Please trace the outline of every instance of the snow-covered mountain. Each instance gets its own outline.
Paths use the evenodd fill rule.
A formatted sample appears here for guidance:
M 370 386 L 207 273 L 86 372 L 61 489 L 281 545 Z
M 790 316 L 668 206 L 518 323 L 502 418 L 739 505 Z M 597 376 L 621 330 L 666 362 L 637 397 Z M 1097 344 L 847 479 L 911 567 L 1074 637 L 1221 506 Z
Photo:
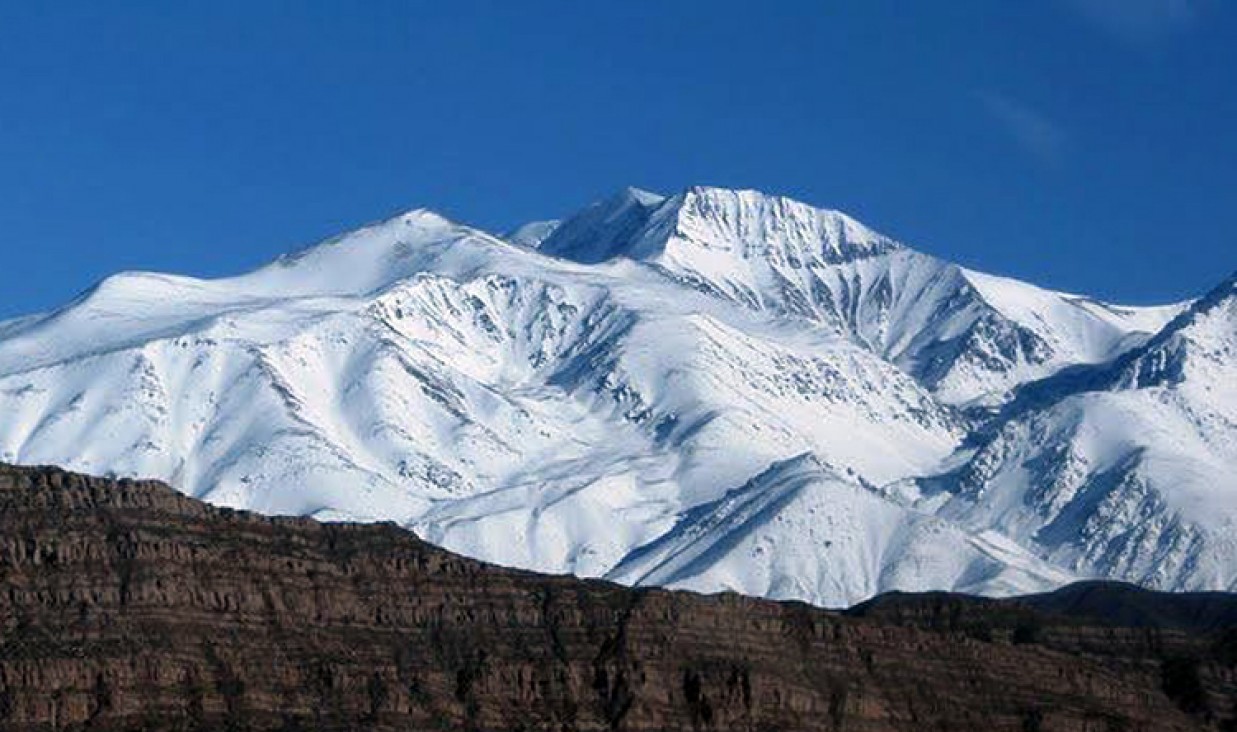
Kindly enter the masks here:
M 1026 546 L 1033 546 L 1048 560 L 1078 574 L 1113 576 L 1157 587 L 1233 588 L 1237 570 L 1237 345 L 1237 278 L 1233 278 L 1196 302 L 1148 342 L 1108 363 L 1075 368 L 1023 389 L 964 464 L 945 474 L 918 481 L 925 493 L 915 501 L 963 525 L 996 530 Z
M 1067 365 L 1104 362 L 1160 327 L 1180 308 L 1119 308 L 1087 298 L 1046 291 L 1015 281 L 973 272 L 904 247 L 843 214 L 756 192 L 694 188 L 668 200 L 640 191 L 627 191 L 564 222 L 539 244 L 542 252 L 587 263 L 624 257 L 647 263 L 686 285 L 755 310 L 784 317 L 814 321 L 854 339 L 915 377 L 946 403 L 959 404 L 978 399 L 1001 399 L 1017 384 L 1044 377 Z
M 1080 576 L 1115 576 L 1163 587 L 1231 587 L 1237 575 L 1237 554 L 1223 539 L 1237 492 L 1232 383 L 1237 364 L 1231 285 L 1195 303 L 1149 309 L 1120 307 L 967 270 L 907 248 L 842 214 L 750 191 L 694 188 L 669 198 L 631 189 L 559 221 L 534 222 L 499 238 L 419 209 L 347 234 L 238 277 L 210 280 L 143 273 L 117 274 L 57 311 L 0 324 L 0 461 L 59 464 L 88 472 L 157 477 L 216 503 L 274 513 L 398 521 L 448 548 L 500 563 L 614 579 L 847 605 L 882 590 L 939 588 L 998 593 L 1038 591 Z

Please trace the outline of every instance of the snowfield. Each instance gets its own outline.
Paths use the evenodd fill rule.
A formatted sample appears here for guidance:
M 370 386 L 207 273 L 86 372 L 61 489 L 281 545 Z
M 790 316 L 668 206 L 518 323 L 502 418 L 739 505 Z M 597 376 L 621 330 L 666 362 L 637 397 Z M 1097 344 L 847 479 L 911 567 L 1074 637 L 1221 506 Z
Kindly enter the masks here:
M 1117 306 L 964 269 L 909 248 L 842 214 L 751 191 L 693 188 L 670 198 L 630 189 L 563 220 L 533 222 L 500 238 L 419 209 L 344 235 L 241 276 L 211 280 L 147 273 L 116 274 L 57 311 L 0 324 L 0 461 L 54 464 L 92 473 L 161 478 L 186 493 L 226 506 L 328 519 L 393 520 L 450 549 L 505 565 L 708 591 L 729 590 L 832 606 L 852 604 L 884 590 L 950 589 L 995 594 L 1040 591 L 1083 577 L 1115 577 L 1165 589 L 1237 589 L 1237 279 L 1193 302 L 1146 309 Z

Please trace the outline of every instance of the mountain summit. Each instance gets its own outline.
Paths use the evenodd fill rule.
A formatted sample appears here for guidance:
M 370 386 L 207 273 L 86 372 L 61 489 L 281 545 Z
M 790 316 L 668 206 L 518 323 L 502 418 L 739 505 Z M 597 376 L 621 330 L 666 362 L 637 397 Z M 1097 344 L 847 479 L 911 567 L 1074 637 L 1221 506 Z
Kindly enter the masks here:
M 784 197 L 767 196 L 756 191 L 695 187 L 669 198 L 631 187 L 563 221 L 540 248 L 545 253 L 586 263 L 595 263 L 620 257 L 657 262 L 665 266 L 678 262 L 686 268 L 727 260 L 758 260 L 801 267 L 860 258 L 895 248 L 899 245 L 875 233 L 840 212 L 819 209 Z
M 328 519 L 395 520 L 441 545 L 479 558 L 532 569 L 844 605 L 888 589 L 956 589 L 995 594 L 1044 590 L 1078 577 L 1111 577 L 1163 588 L 1224 588 L 1237 581 L 1237 550 L 1231 540 L 1237 414 L 1230 385 L 1237 382 L 1231 284 L 1194 303 L 1135 309 L 967 270 L 894 241 L 843 214 L 752 191 L 692 188 L 669 197 L 631 189 L 558 220 L 536 222 L 499 237 L 418 209 L 357 230 L 239 276 L 212 280 L 147 273 L 119 274 L 55 312 L 0 323 L 0 461 L 59 464 L 92 473 L 160 478 L 186 493 L 226 506 Z

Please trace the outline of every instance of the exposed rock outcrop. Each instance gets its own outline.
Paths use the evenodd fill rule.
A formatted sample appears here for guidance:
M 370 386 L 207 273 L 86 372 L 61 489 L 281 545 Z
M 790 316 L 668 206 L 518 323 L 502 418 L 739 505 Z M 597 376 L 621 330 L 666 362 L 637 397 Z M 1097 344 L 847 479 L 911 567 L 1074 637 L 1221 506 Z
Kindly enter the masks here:
M 539 575 L 491 566 L 437 549 L 392 525 L 323 524 L 212 508 L 153 482 L 113 481 L 59 471 L 0 466 L 0 730 L 606 730 L 1178 730 L 1220 727 L 1234 715 L 1237 644 L 1222 611 L 1207 610 L 1207 625 L 1120 627 L 1056 606 L 933 595 L 887 597 L 845 613 L 728 595 L 706 596 Z

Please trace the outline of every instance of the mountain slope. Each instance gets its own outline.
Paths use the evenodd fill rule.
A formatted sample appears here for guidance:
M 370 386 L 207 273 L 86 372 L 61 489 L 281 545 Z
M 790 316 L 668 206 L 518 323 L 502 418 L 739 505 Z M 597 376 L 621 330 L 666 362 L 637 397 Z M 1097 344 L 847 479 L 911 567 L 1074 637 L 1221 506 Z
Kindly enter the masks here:
M 672 530 L 628 558 L 606 576 L 624 583 L 664 585 L 704 591 L 726 590 L 779 599 L 811 597 L 870 597 L 891 586 L 911 591 L 947 587 L 962 591 L 977 587 L 988 593 L 1013 594 L 1060 586 L 1072 578 L 1005 542 L 966 533 L 947 521 L 907 509 L 838 474 L 813 456 L 803 456 L 776 464 L 720 500 L 694 509 Z
M 1237 587 L 1237 487 L 1233 470 L 1237 463 L 1237 279 L 1230 280 L 1191 306 L 1149 342 L 1106 365 L 1081 368 L 1034 385 L 1010 405 L 1008 416 L 965 464 L 949 474 L 924 481 L 927 502 L 945 500 L 941 513 L 970 526 L 994 527 L 1076 573 L 1115 576 L 1163 589 Z
M 842 214 L 748 191 L 694 188 L 669 198 L 631 189 L 562 220 L 521 227 L 507 241 L 419 209 L 366 227 L 237 277 L 209 280 L 145 273 L 118 274 L 56 312 L 0 324 L 0 461 L 59 464 L 103 474 L 154 477 L 219 505 L 328 519 L 395 520 L 445 547 L 483 559 L 533 569 L 714 590 L 728 588 L 838 607 L 887 589 L 953 589 L 1000 594 L 1044 589 L 1079 575 L 1157 582 L 1147 569 L 1168 555 L 1183 587 L 1229 586 L 1233 562 L 1196 538 L 1215 514 L 1164 512 L 1179 524 L 1167 549 L 1130 559 L 1112 544 L 1143 530 L 1143 495 L 1163 494 L 1172 464 L 1155 474 L 1151 492 L 1114 478 L 1109 488 L 1121 511 L 1099 499 L 1074 502 L 1052 537 L 1020 478 L 1001 478 L 1000 505 L 965 486 L 996 479 L 965 477 L 1009 453 L 1003 476 L 1038 454 L 1044 476 L 1068 470 L 1069 425 L 1085 422 L 1059 385 L 1096 382 L 1098 391 L 1120 393 L 1115 370 L 1158 359 L 1173 332 L 1207 305 L 1123 308 L 973 272 L 906 248 Z M 1144 399 L 1123 424 L 1147 426 L 1140 446 L 1223 439 L 1228 411 L 1183 413 Z M 1200 501 L 1226 500 L 1231 453 L 1209 446 L 1196 486 L 1215 485 Z M 1209 356 L 1218 371 L 1187 374 L 1187 383 L 1219 383 L 1234 360 L 1222 349 Z M 1032 405 L 1060 405 L 1061 415 L 1037 417 Z
M 952 451 L 963 433 L 959 420 L 908 376 L 864 348 L 808 324 L 789 323 L 683 287 L 632 262 L 587 266 L 541 255 L 423 212 L 413 212 L 347 235 L 238 278 L 206 281 L 141 274 L 118 275 L 59 312 L 14 327 L 0 347 L 0 409 L 12 417 L 0 431 L 0 458 L 25 463 L 59 463 L 104 473 L 165 478 L 182 490 L 220 504 L 272 513 L 401 521 L 450 547 L 473 555 L 536 569 L 600 575 L 675 523 L 681 513 L 743 483 L 773 461 L 811 451 L 876 483 L 922 473 Z M 904 446 L 892 460 L 882 447 L 892 437 Z
M 951 404 L 1003 398 L 1016 385 L 1051 374 L 1066 365 L 1103 362 L 1164 325 L 1181 307 L 1121 308 L 963 269 L 909 249 L 865 227 L 844 214 L 754 192 L 695 187 L 669 200 L 630 192 L 594 206 L 566 221 L 541 246 L 541 251 L 582 262 L 597 262 L 622 257 L 648 263 L 683 283 L 755 309 L 819 322 L 857 340 L 904 369 Z

